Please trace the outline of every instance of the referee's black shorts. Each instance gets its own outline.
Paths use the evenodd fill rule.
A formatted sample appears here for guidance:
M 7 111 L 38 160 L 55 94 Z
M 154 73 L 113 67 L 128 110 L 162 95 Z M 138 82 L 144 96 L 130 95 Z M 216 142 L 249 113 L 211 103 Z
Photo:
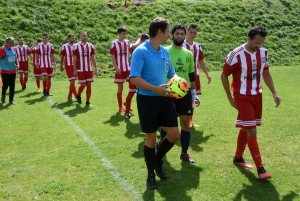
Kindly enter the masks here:
M 175 104 L 178 116 L 184 115 L 188 116 L 192 116 L 193 114 L 192 101 L 192 97 L 191 90 L 189 90 L 189 91 L 183 98 L 179 99 L 174 99 Z
M 159 126 L 172 127 L 178 127 L 177 114 L 176 108 L 173 99 L 169 97 L 154 96 L 150 96 L 137 94 L 137 105 L 140 122 L 141 127 L 143 132 L 146 133 L 151 133 L 156 132 Z

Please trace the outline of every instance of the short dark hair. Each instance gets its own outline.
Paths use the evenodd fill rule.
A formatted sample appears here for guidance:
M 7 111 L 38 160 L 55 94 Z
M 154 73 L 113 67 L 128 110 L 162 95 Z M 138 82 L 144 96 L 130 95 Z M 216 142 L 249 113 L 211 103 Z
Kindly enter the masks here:
M 156 36 L 159 29 L 164 33 L 165 33 L 165 31 L 170 23 L 165 19 L 161 17 L 157 17 L 159 18 L 155 18 L 151 23 L 149 27 L 149 32 L 150 38 Z
M 38 43 L 42 42 L 39 38 L 37 41 Z
M 148 40 L 149 39 L 149 35 L 147 34 L 141 34 L 141 38 L 144 42 L 144 40 Z
M 69 34 L 68 37 L 68 39 L 74 36 L 74 34 Z
M 265 37 L 267 36 L 267 31 L 265 27 L 261 26 L 255 26 L 251 28 L 248 34 L 248 37 L 252 40 L 254 39 L 256 35 L 260 35 L 259 36 L 264 38 Z
M 47 36 L 45 37 L 49 38 L 48 34 L 44 33 L 42 36 L 42 37 Z
M 117 31 L 118 33 L 127 32 L 127 30 L 124 26 L 120 26 L 120 28 L 119 26 Z
M 197 26 L 194 24 L 190 24 L 187 29 L 188 30 L 190 30 L 192 27 L 192 29 L 196 29 L 197 31 Z
M 186 29 L 183 25 L 179 24 L 175 25 L 174 26 L 172 29 L 172 32 L 170 33 L 174 34 L 176 31 L 177 30 L 179 29 L 184 31 L 184 33 L 186 33 Z
M 7 44 L 11 42 L 12 41 L 14 41 L 14 38 L 12 37 L 7 37 L 5 40 L 6 45 Z

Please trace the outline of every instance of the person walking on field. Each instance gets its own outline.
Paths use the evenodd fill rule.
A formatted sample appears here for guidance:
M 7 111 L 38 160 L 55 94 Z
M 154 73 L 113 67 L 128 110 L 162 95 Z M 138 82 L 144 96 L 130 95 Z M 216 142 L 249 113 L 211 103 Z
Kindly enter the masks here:
M 271 174 L 266 171 L 262 163 L 262 160 L 257 139 L 257 131 L 256 126 L 261 126 L 262 110 L 262 91 L 263 91 L 261 82 L 263 78 L 265 83 L 273 95 L 276 107 L 280 106 L 281 100 L 276 91 L 274 86 L 272 77 L 269 71 L 268 53 L 267 49 L 262 46 L 267 36 L 267 31 L 265 27 L 260 26 L 256 26 L 251 28 L 248 34 L 248 38 L 246 43 L 238 47 L 228 54 L 221 76 L 222 83 L 228 99 L 232 107 L 236 108 L 238 110 L 238 114 L 236 122 L 236 127 L 240 128 L 237 140 L 237 144 L 235 156 L 233 162 L 235 165 L 247 168 L 253 168 L 253 166 L 249 164 L 244 160 L 243 155 L 247 144 L 257 169 L 258 177 L 263 180 L 271 178 Z M 233 97 L 230 91 L 229 81 L 228 76 L 232 75 L 233 80 L 232 81 L 231 88 L 233 92 Z
M 9 87 L 9 103 L 13 105 L 15 105 L 16 104 L 14 100 L 15 88 L 16 72 L 18 64 L 17 57 L 16 59 L 16 54 L 13 48 L 14 46 L 14 38 L 10 37 L 7 37 L 5 41 L 5 45 L 2 47 L 0 47 L 0 66 L 1 76 L 3 84 L 2 87 L 2 91 L 1 102 L 5 104 L 6 98 L 6 92 Z
M 178 129 L 177 114 L 174 101 L 170 96 L 170 92 L 165 89 L 167 81 L 175 76 L 175 71 L 168 53 L 167 49 L 161 45 L 166 43 L 170 35 L 169 29 L 170 24 L 165 18 L 156 18 L 150 23 L 149 32 L 150 39 L 139 46 L 133 51 L 130 77 L 131 83 L 138 87 L 137 94 L 137 104 L 140 123 L 143 132 L 146 133 L 146 139 L 144 147 L 144 155 L 148 173 L 146 184 L 147 188 L 152 190 L 157 188 L 157 184 L 155 178 L 154 170 L 157 176 L 162 179 L 167 179 L 167 176 L 163 169 L 163 162 L 162 160 L 165 155 L 174 145 L 179 138 L 180 134 Z M 159 126 L 164 126 L 167 136 L 163 139 L 157 152 L 155 154 L 156 132 Z

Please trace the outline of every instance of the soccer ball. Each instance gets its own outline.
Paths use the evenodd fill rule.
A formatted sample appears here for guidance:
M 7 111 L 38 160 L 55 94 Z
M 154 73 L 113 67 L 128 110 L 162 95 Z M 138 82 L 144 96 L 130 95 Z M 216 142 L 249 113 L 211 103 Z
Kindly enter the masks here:
M 174 77 L 169 80 L 167 84 L 168 86 L 165 88 L 170 91 L 171 91 L 170 97 L 172 98 L 179 99 L 183 97 L 188 93 L 189 87 L 187 83 L 183 78 L 179 77 Z

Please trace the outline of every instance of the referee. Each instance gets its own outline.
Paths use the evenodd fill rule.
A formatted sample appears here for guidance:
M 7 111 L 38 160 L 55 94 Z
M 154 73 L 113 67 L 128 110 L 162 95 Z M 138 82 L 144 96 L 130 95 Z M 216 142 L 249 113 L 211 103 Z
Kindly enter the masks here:
M 9 86 L 9 103 L 13 105 L 17 104 L 14 101 L 15 87 L 16 73 L 16 69 L 18 65 L 18 61 L 16 59 L 16 55 L 14 49 L 13 50 L 14 44 L 14 38 L 10 37 L 7 37 L 5 41 L 5 45 L 2 47 L 0 47 L 0 67 L 2 80 L 3 84 L 2 89 L 1 103 L 5 103 L 6 96 L 6 92 Z
M 168 39 L 170 35 L 169 29 L 170 25 L 166 19 L 162 18 L 156 18 L 150 23 L 149 32 L 150 39 L 136 48 L 132 56 L 132 60 L 130 78 L 132 83 L 138 87 L 137 94 L 137 107 L 142 131 L 146 133 L 146 139 L 144 147 L 144 155 L 148 173 L 148 177 L 146 183 L 147 188 L 152 190 L 157 188 L 154 170 L 160 179 L 166 179 L 167 177 L 162 167 L 162 159 L 167 152 L 171 149 L 179 138 L 180 134 L 178 129 L 177 114 L 173 99 L 170 96 L 169 92 L 165 89 L 167 81 L 175 75 L 175 71 L 170 59 L 167 49 L 162 46 Z M 167 136 L 160 144 L 160 148 L 155 155 L 156 132 L 159 126 L 164 126 Z

